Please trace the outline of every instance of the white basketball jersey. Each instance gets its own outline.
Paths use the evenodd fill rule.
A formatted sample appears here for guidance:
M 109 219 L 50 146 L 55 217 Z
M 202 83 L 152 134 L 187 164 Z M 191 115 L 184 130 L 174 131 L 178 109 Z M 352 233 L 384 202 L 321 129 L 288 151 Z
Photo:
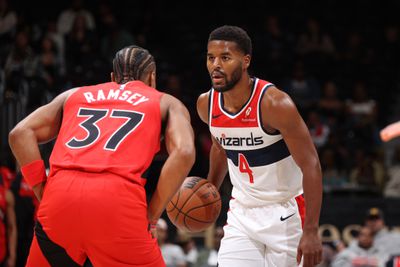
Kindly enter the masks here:
M 209 125 L 211 133 L 226 151 L 229 170 L 229 175 L 233 186 L 232 193 L 232 197 L 242 204 L 248 206 L 258 206 L 272 203 L 285 202 L 303 193 L 302 186 L 302 172 L 293 159 L 282 137 L 279 133 L 275 134 L 268 134 L 263 128 L 261 119 L 260 102 L 265 92 L 273 84 L 256 78 L 251 96 L 247 102 L 237 114 L 231 114 L 223 108 L 223 95 L 211 88 L 209 102 Z M 268 114 L 262 114 L 262 116 L 268 116 Z

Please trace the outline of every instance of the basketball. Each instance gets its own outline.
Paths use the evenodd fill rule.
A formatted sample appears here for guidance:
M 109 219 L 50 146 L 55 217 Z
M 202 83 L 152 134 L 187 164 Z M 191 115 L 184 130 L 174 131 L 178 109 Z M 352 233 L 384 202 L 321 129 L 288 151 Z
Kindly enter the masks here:
M 176 193 L 168 204 L 166 210 L 168 216 L 170 220 L 178 229 L 190 232 L 199 232 L 204 230 L 213 224 L 219 216 L 221 209 L 221 200 L 220 195 L 216 187 L 205 179 L 200 177 L 192 176 L 186 178 L 177 193 Z

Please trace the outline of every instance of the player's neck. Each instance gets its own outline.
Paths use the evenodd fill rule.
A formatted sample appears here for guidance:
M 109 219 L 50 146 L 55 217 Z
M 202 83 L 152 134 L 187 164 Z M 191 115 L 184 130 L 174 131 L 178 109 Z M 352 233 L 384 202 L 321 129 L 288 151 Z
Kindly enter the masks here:
M 242 79 L 230 90 L 223 93 L 224 104 L 224 108 L 228 111 L 232 113 L 235 113 L 239 111 L 248 100 L 251 96 L 253 88 L 254 82 L 254 78 L 252 78 L 247 75 L 247 76 Z

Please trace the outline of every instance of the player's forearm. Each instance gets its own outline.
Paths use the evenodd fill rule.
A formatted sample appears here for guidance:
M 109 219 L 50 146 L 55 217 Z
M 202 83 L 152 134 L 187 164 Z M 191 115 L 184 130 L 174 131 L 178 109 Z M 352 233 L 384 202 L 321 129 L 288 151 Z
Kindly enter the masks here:
M 380 136 L 382 140 L 386 142 L 391 140 L 395 138 L 396 137 L 400 136 L 400 121 L 398 122 L 397 122 L 390 124 L 380 131 Z
M 219 189 L 227 173 L 228 169 L 227 163 L 226 156 L 225 152 L 219 149 L 214 146 L 213 145 L 210 151 L 209 172 L 207 178 L 208 181 L 215 185 L 217 189 Z
M 303 171 L 304 178 L 303 179 L 303 187 L 306 206 L 306 214 L 304 224 L 304 231 L 311 230 L 318 230 L 319 224 L 320 211 L 322 202 L 322 178 L 321 169 L 317 160 L 314 165 L 309 167 L 309 170 Z
M 170 200 L 178 190 L 189 173 L 194 163 L 195 159 L 195 152 L 194 148 L 187 148 L 180 150 L 174 150 L 170 155 L 162 168 L 156 189 L 153 194 L 148 207 L 148 216 L 150 221 L 158 220 L 162 214 L 166 206 Z
M 8 232 L 9 238 L 8 238 L 9 256 L 11 258 L 16 259 L 17 241 L 17 230 L 14 224 L 13 226 L 9 226 Z
M 16 260 L 17 240 L 17 233 L 16 218 L 14 210 L 14 200 L 12 200 L 12 204 L 11 205 L 9 204 L 7 215 L 8 217 L 7 226 L 8 246 L 9 258 Z M 13 193 L 9 192 L 7 193 L 11 194 Z
M 27 164 L 35 160 L 41 159 L 41 157 L 37 140 L 33 130 L 25 128 L 19 128 L 18 126 L 12 130 L 9 135 L 9 144 L 12 151 L 20 166 Z

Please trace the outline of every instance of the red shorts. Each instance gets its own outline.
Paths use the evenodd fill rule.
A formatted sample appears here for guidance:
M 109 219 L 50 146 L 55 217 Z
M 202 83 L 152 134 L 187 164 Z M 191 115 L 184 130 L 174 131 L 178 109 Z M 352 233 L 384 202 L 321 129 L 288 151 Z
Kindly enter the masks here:
M 157 240 L 152 237 L 148 230 L 146 196 L 143 186 L 135 184 L 118 176 L 107 174 L 86 173 L 78 171 L 61 171 L 47 181 L 42 200 L 37 214 L 38 224 L 35 228 L 35 237 L 32 243 L 27 265 L 32 267 L 43 266 L 82 266 L 88 256 L 94 267 L 122 266 L 133 266 L 154 267 L 165 266 L 160 250 L 157 244 Z

